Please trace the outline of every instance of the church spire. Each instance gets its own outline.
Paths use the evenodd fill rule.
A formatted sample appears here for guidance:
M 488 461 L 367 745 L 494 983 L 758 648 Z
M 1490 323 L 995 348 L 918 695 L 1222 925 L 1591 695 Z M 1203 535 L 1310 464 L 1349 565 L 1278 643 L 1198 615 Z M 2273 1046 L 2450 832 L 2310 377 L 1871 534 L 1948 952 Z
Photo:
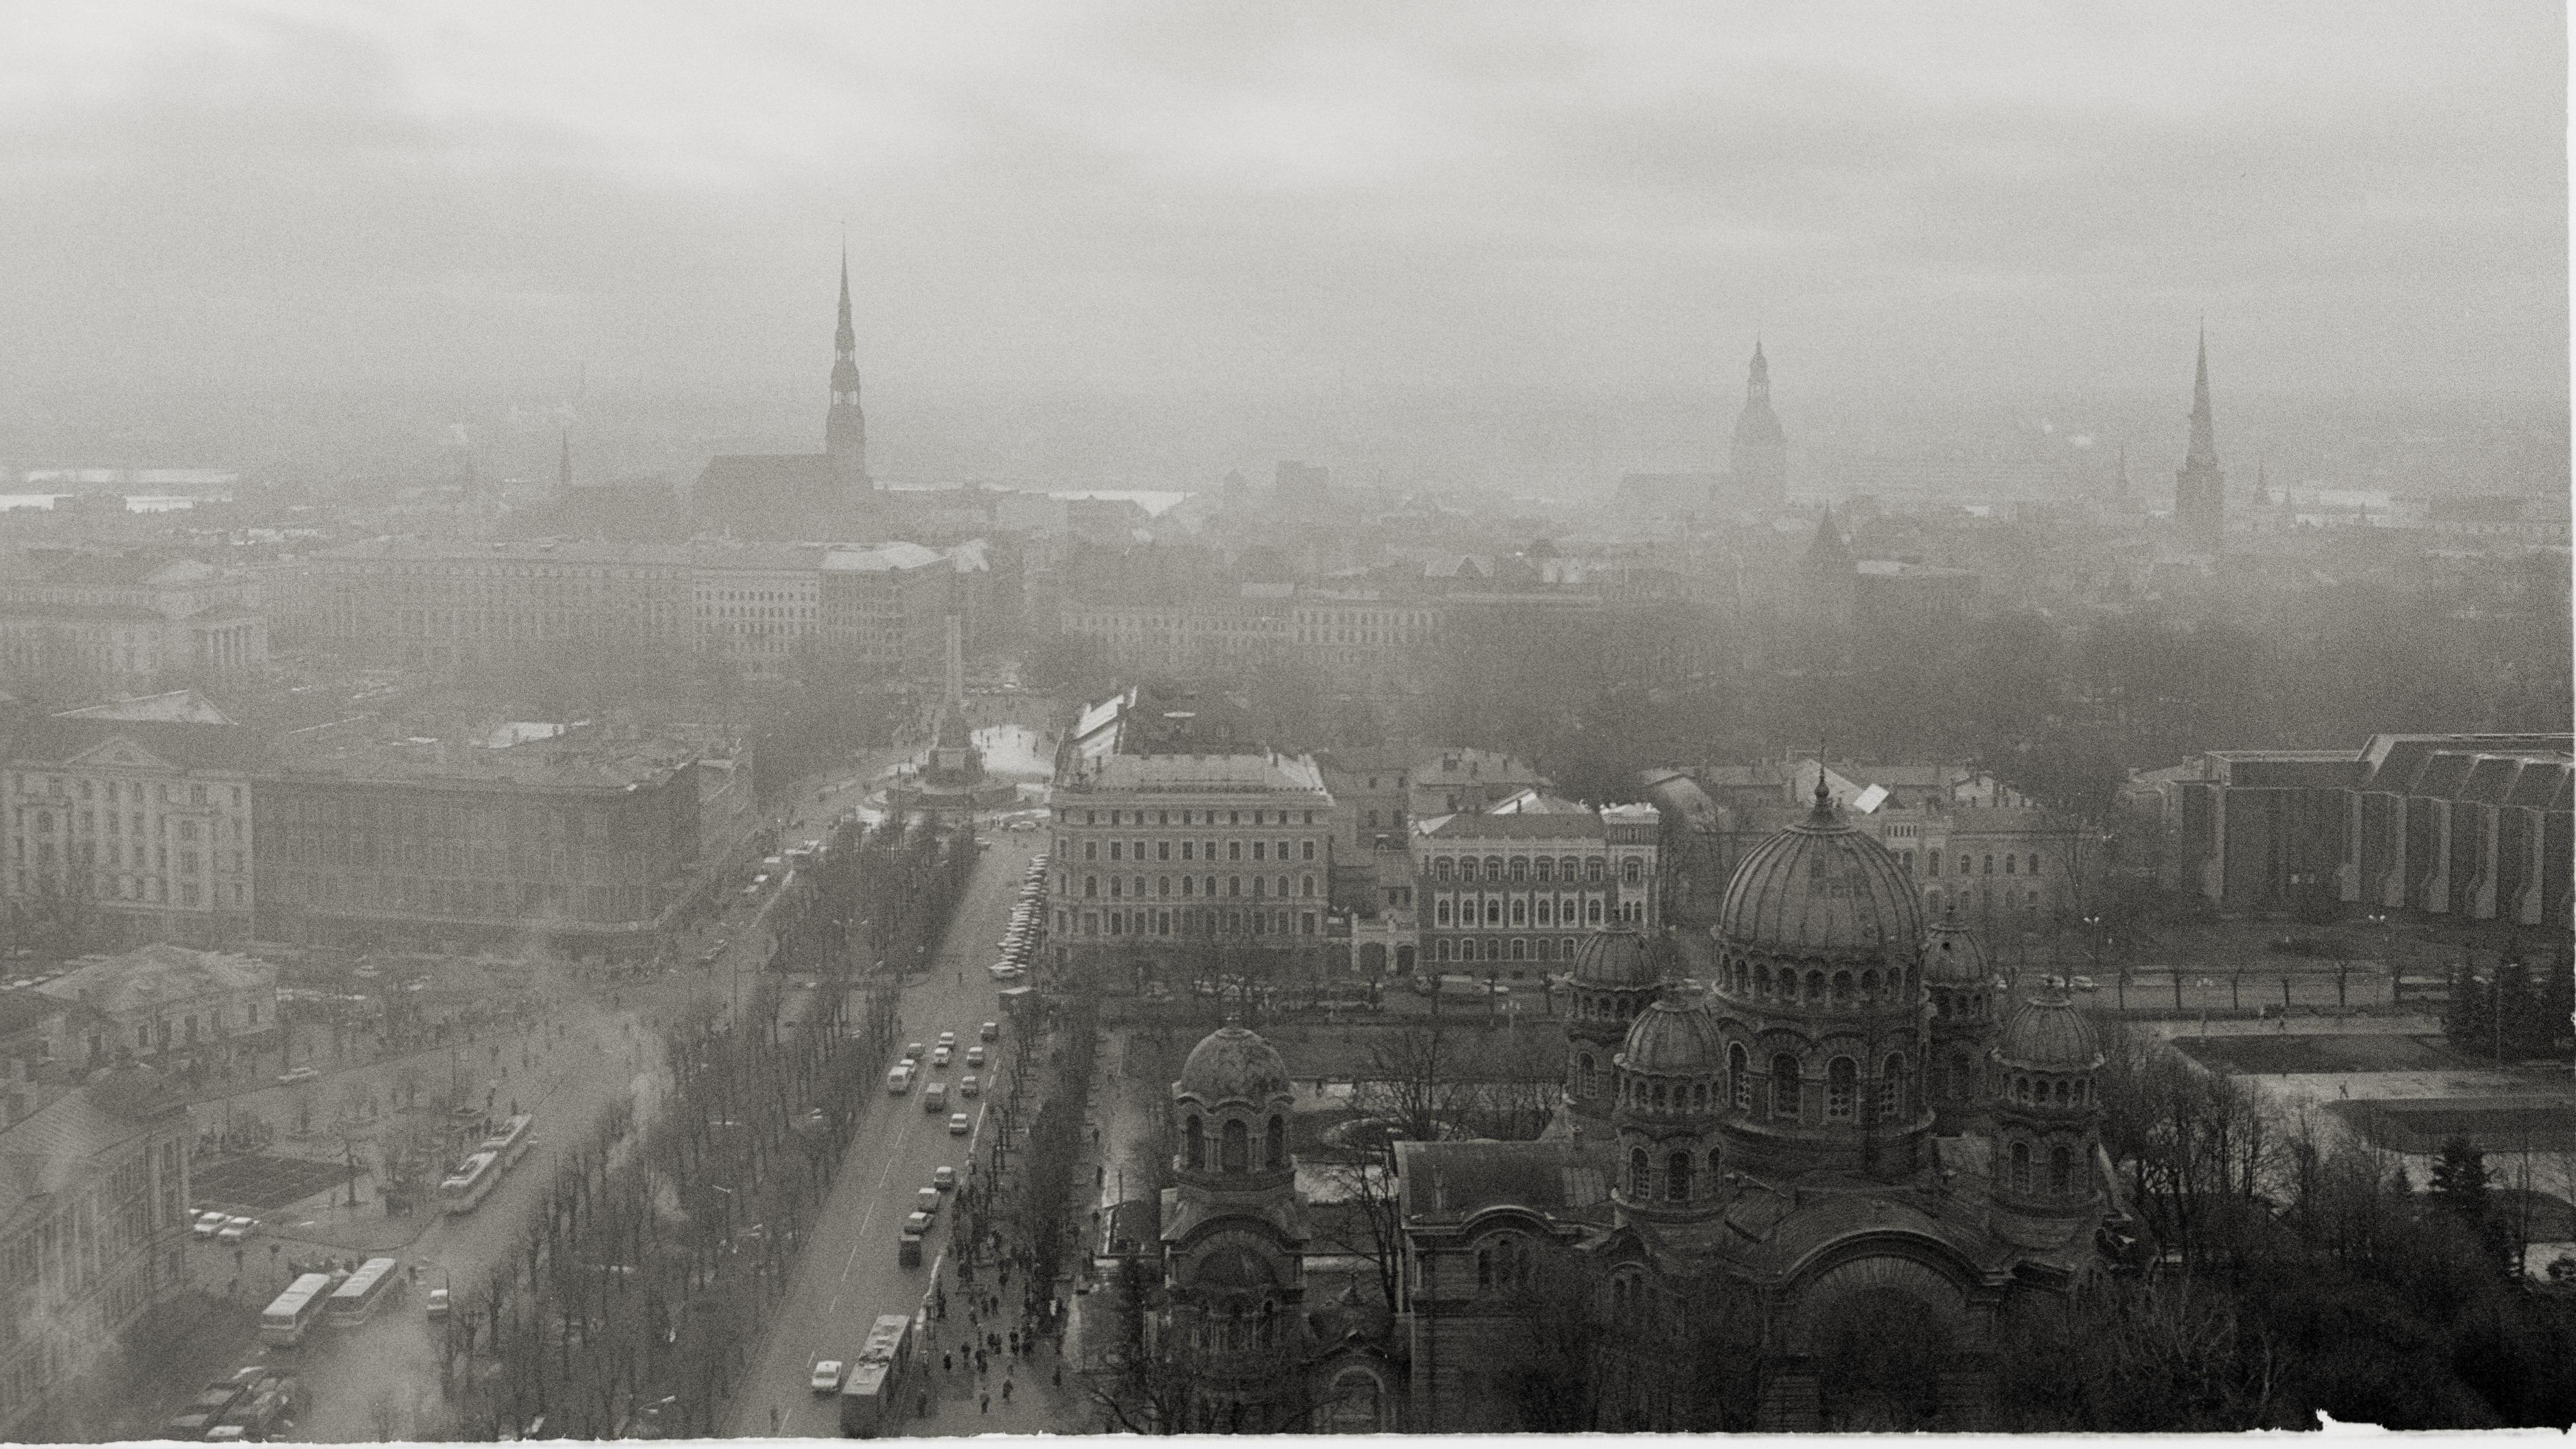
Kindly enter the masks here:
M 1771 388 L 1767 358 L 1759 337 L 1749 364 L 1745 401 L 1738 417 L 1730 447 L 1728 475 L 1735 504 L 1763 510 L 1777 509 L 1785 499 L 1785 435 L 1770 403 Z
M 2173 521 L 2184 545 L 2194 553 L 2219 553 L 2223 543 L 2225 479 L 2217 459 L 2208 372 L 2205 326 L 2201 332 L 2197 354 L 2189 441 L 2183 466 L 2177 474 Z
M 865 460 L 865 425 L 860 403 L 860 380 L 855 358 L 855 337 L 845 241 L 841 261 L 834 363 L 831 374 L 831 404 L 827 414 L 825 451 L 844 494 L 861 494 L 872 491 Z
M 2214 440 L 2214 425 L 2209 385 L 2205 327 L 2199 337 L 2196 366 L 2193 403 L 2190 418 L 2191 427 L 2186 466 L 2197 464 L 2214 467 L 2217 462 Z

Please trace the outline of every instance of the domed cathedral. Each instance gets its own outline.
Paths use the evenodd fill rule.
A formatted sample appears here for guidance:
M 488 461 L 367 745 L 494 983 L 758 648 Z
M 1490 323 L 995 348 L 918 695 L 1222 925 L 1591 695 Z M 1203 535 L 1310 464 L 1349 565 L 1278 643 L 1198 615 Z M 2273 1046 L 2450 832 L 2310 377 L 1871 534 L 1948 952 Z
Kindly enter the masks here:
M 2090 1076 L 2100 1056 L 2080 1015 L 2062 997 L 2025 1004 L 1996 1032 L 1986 965 L 1972 937 L 1948 922 L 1928 932 L 1900 861 L 1842 815 L 1821 782 L 1812 811 L 1747 854 L 1730 881 L 1712 936 L 1717 979 L 1704 995 L 1659 977 L 1646 942 L 1605 930 L 1582 947 L 1574 974 L 1565 1115 L 1578 1125 L 1535 1142 L 1423 1142 L 1398 1145 L 1411 1431 L 1549 1429 L 1755 1430 L 1977 1428 L 1987 1408 L 1995 1323 L 2013 1295 L 2069 1286 L 2095 1261 L 2090 1230 L 2108 1201 Z M 1607 1019 L 1633 1009 L 1603 1080 Z
M 1165 1300 L 1163 1330 L 1186 1366 L 1192 1385 L 1185 1426 L 1190 1431 L 1282 1432 L 1307 1409 L 1305 1385 L 1284 1380 L 1278 1366 L 1312 1358 L 1303 1316 L 1307 1233 L 1287 1138 L 1292 1092 L 1278 1052 L 1255 1033 L 1231 1021 L 1195 1046 L 1171 1090 L 1175 1185 L 1164 1191 L 1161 1235 Z
M 1995 1041 L 1997 981 L 1987 956 L 1971 931 L 1957 921 L 1954 907 L 1928 932 L 1923 949 L 1923 969 L 1931 1015 L 1925 1087 L 1939 1136 L 1957 1136 L 1974 1129 L 1985 1120 L 1988 1103 L 1987 1062 Z
M 1607 1137 L 1617 1086 L 1614 1064 L 1632 1025 L 1657 997 L 1665 974 L 1665 952 L 1637 926 L 1623 922 L 1592 931 L 1578 948 L 1569 977 L 1568 1015 L 1565 1026 L 1569 1049 L 1562 1107 L 1548 1127 L 1549 1137 Z

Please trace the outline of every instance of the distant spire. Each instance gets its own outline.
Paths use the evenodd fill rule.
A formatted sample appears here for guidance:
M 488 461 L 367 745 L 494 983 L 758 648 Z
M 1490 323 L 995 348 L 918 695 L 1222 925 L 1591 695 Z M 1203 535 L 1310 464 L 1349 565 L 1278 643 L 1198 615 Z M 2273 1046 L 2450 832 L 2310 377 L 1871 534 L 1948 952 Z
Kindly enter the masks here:
M 2189 441 L 2183 465 L 2177 475 L 2174 521 L 2181 538 L 2196 552 L 2217 554 L 2223 546 L 2225 493 L 2225 479 L 2216 455 L 2205 327 L 2201 329 L 2197 349 Z
M 1814 817 L 1821 820 L 1830 818 L 1833 812 L 1833 799 L 1827 782 L 1828 778 L 1825 762 L 1825 744 L 1820 740 L 1817 758 L 1818 769 L 1814 793 Z
M 865 425 L 860 399 L 860 376 L 855 360 L 855 335 L 849 279 L 846 237 L 842 246 L 834 362 L 831 374 L 831 403 L 827 414 L 825 450 L 846 493 L 863 494 L 871 491 L 865 460 Z
M 2186 464 L 2196 463 L 2215 464 L 2214 425 L 2209 383 L 2205 327 L 2201 331 L 2198 345 L 2192 410 L 2190 415 L 2191 431 Z

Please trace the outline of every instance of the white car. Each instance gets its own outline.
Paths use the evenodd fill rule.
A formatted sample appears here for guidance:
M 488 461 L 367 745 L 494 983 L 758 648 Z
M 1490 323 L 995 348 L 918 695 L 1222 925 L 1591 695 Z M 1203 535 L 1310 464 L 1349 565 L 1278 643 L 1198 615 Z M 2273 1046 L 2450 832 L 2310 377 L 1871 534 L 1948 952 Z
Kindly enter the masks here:
M 809 1381 L 811 1390 L 814 1394 L 829 1394 L 837 1392 L 841 1386 L 844 1370 L 843 1362 L 836 1359 L 821 1359 L 814 1364 Z
M 228 1215 L 218 1211 L 209 1211 L 200 1214 L 193 1224 L 191 1230 L 194 1237 L 201 1240 L 212 1239 L 230 1219 Z
M 980 1092 L 980 1081 L 976 1074 L 968 1073 L 959 1080 L 960 1096 L 970 1098 L 978 1096 Z
M 950 1064 L 952 1053 L 952 1048 L 944 1044 L 933 1049 L 931 1057 L 931 1065 L 935 1068 L 944 1068 Z
M 240 1244 L 257 1231 L 259 1225 L 256 1219 L 249 1217 L 234 1217 L 227 1220 L 217 1233 L 217 1240 L 226 1244 Z
M 276 1078 L 278 1084 L 289 1085 L 316 1079 L 321 1075 L 317 1068 L 309 1065 L 293 1067 Z
M 952 1136 L 966 1136 L 971 1130 L 971 1122 L 968 1114 L 961 1112 L 950 1115 L 949 1131 Z
M 1022 968 L 1010 962 L 998 962 L 988 967 L 988 974 L 993 981 L 1008 981 L 1018 979 L 1023 973 Z
M 957 1041 L 957 1034 L 952 1030 L 944 1030 L 938 1034 L 937 1045 L 946 1048 L 953 1048 Z
M 447 1318 L 451 1307 L 450 1289 L 446 1287 L 439 1287 L 428 1290 L 425 1303 L 425 1316 L 433 1321 Z

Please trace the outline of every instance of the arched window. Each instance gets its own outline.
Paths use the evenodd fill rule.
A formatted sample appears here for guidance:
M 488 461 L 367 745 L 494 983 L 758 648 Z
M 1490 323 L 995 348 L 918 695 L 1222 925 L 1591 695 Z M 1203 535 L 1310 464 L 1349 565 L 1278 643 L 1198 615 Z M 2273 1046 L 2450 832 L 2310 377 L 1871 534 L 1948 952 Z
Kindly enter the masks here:
M 1528 878 L 1528 857 L 1515 856 L 1509 860 L 1507 880 L 1514 883 L 1522 883 Z
M 1965 1098 L 1976 1092 L 1976 1082 L 1968 1058 L 1964 1052 L 1954 1052 L 1950 1058 L 1948 1091 L 1956 1098 Z
M 1735 1109 L 1742 1111 L 1751 1109 L 1751 1086 L 1748 1057 L 1743 1045 L 1730 1045 L 1728 1058 L 1729 1100 Z
M 1851 1121 L 1855 1111 L 1857 1076 L 1857 1065 L 1848 1057 L 1835 1057 L 1828 1063 L 1827 1100 L 1827 1119 L 1833 1121 Z
M 1805 998 L 1809 1001 L 1823 1001 L 1826 995 L 1826 978 L 1821 971 L 1812 970 L 1806 973 L 1805 982 Z
M 1249 1134 L 1247 1125 L 1240 1119 L 1224 1121 L 1221 1136 L 1221 1166 L 1226 1173 L 1242 1173 L 1249 1170 Z
M 1435 912 L 1435 921 L 1437 925 L 1446 927 L 1451 924 L 1452 916 L 1452 903 L 1447 899 L 1443 898 L 1436 903 Z
M 1272 1171 L 1288 1166 L 1285 1144 L 1284 1119 L 1274 1114 L 1268 1119 L 1265 1135 L 1265 1167 Z
M 1663 1110 L 1667 1104 L 1667 1091 L 1665 1082 L 1657 1081 L 1652 1084 L 1651 1091 L 1651 1105 L 1656 1110 Z
M 1847 970 L 1834 973 L 1831 984 L 1832 998 L 1837 1005 L 1846 1005 L 1851 1002 L 1853 990 L 1853 977 Z
M 1585 910 L 1585 919 L 1587 924 L 1597 925 L 1601 923 L 1603 918 L 1603 902 L 1596 898 L 1587 902 Z
M 1864 999 L 1875 1001 L 1881 995 L 1882 978 L 1878 970 L 1873 969 L 1863 972 L 1861 980 L 1861 991 Z
M 1906 1071 L 1906 1061 L 1902 1053 L 1889 1055 L 1885 1060 L 1876 1087 L 1876 1110 L 1880 1120 L 1895 1120 L 1902 1115 L 1904 1103 L 1903 1085 Z
M 1631 1151 L 1629 1164 L 1630 1196 L 1632 1200 L 1643 1201 L 1651 1197 L 1650 1167 L 1647 1154 L 1643 1148 L 1636 1148 Z
M 1205 1141 L 1201 1118 L 1194 1114 L 1186 1118 L 1184 1135 L 1185 1141 L 1185 1162 L 1189 1169 L 1203 1169 L 1205 1165 Z
M 2049 1161 L 2049 1186 L 2051 1197 L 2065 1198 L 2073 1195 L 2072 1154 L 2067 1146 L 2061 1144 L 2051 1147 Z
M 2041 858 L 2039 854 L 2033 852 L 2028 858 L 2027 874 L 2037 877 L 2041 872 Z
M 1688 1152 L 1676 1151 L 1669 1155 L 1666 1168 L 1665 1197 L 1672 1202 L 1687 1202 L 1690 1198 L 1692 1166 Z
M 1794 1056 L 1783 1054 L 1773 1057 L 1771 1069 L 1772 1113 L 1778 1117 L 1794 1119 L 1799 1116 L 1799 1064 Z
M 1642 861 L 1632 857 L 1623 861 L 1621 873 L 1623 884 L 1634 886 L 1640 884 L 1642 879 Z
M 2014 1099 L 2018 1104 L 2029 1104 L 2031 1100 L 2031 1085 L 2029 1079 L 2023 1076 L 2015 1076 L 2013 1085 Z
M 1577 1061 L 1577 1095 L 1588 1098 L 1594 1095 L 1596 1084 L 1595 1078 L 1596 1066 L 1594 1057 L 1587 1052 L 1579 1055 Z
M 1696 1112 L 1705 1112 L 1708 1107 L 1708 1084 L 1704 1081 L 1693 1083 L 1691 1093 L 1691 1109 Z
M 1443 937 L 1436 942 L 1435 955 L 1437 960 L 1445 962 L 1452 959 L 1453 942 Z M 1445 902 L 1443 908 L 1445 916 Z
M 2010 1186 L 2017 1193 L 2027 1194 L 2030 1189 L 2031 1167 L 2031 1155 L 2029 1145 L 2023 1142 L 2015 1142 L 2010 1149 Z
M 1455 863 L 1451 857 L 1440 857 L 1435 862 L 1435 876 L 1437 880 L 1445 882 L 1453 878 Z

